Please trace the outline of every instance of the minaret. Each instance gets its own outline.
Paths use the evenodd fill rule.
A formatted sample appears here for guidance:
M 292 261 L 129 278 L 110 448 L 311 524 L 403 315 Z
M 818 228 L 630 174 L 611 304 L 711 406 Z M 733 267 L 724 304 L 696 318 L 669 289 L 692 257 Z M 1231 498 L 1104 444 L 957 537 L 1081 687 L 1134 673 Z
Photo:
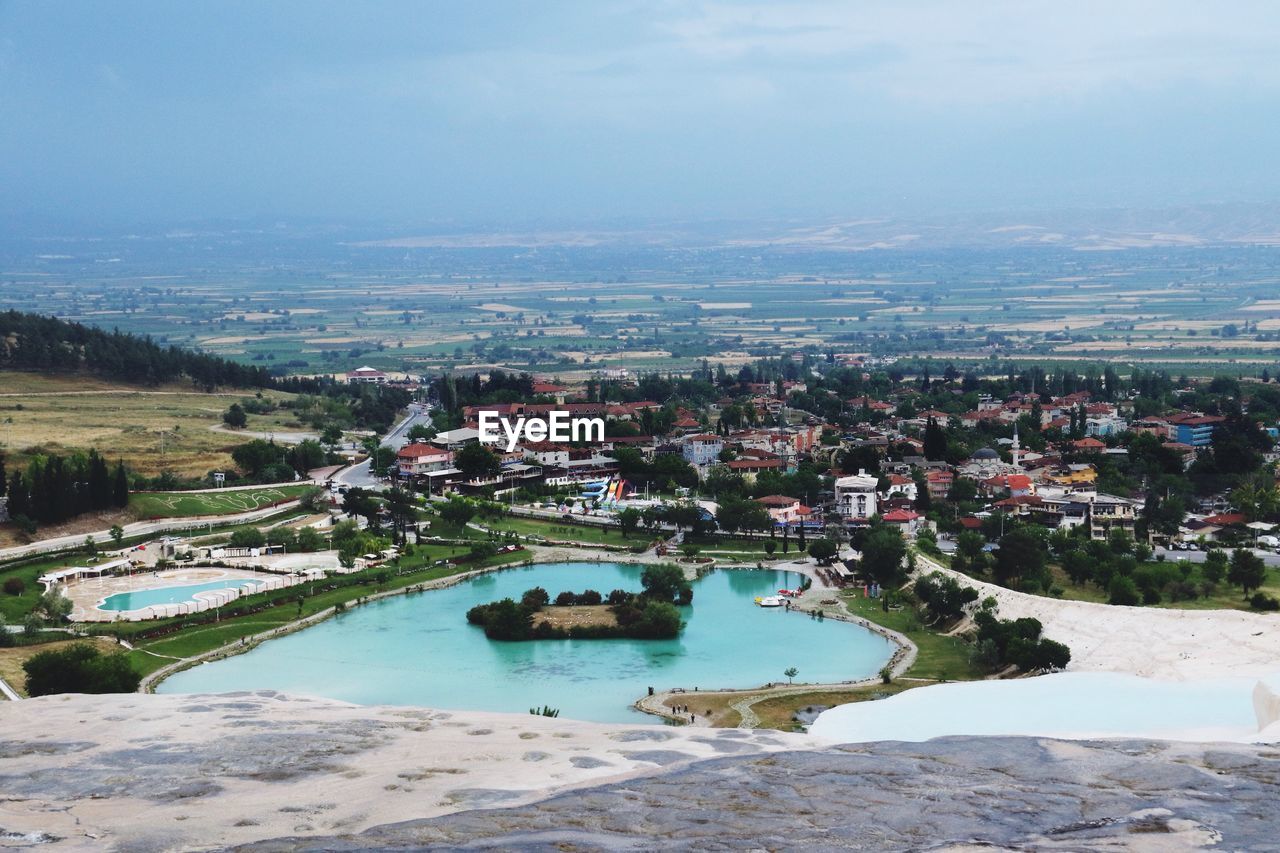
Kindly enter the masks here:
M 1015 421 L 1011 449 L 1011 453 L 1012 463 L 1015 468 L 1021 468 L 1020 462 L 1021 450 L 1017 424 Z

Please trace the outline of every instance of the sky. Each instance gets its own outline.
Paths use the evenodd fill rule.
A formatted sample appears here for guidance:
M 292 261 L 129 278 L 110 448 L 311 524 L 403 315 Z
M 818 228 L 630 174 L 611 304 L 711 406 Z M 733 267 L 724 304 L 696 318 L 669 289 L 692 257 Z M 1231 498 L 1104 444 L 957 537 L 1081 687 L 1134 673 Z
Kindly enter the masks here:
M 0 2 L 0 216 L 103 223 L 196 221 L 217 218 L 293 217 L 342 222 L 490 225 L 831 217 L 1056 207 L 1146 207 L 1220 201 L 1274 202 L 1280 192 L 1280 3 L 1179 0 L 1152 2 L 909 2 L 530 2 L 146 2 Z

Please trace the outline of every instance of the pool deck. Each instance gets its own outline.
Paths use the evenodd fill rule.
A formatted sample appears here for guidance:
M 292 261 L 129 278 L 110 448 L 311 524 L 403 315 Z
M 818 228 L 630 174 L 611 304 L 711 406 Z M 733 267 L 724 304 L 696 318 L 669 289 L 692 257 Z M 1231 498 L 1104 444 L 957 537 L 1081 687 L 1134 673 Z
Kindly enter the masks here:
M 239 596 L 240 590 L 229 585 L 246 580 L 257 580 L 267 585 L 263 589 L 290 585 L 286 577 L 241 569 L 213 567 L 193 567 L 166 571 L 140 571 L 133 574 L 82 580 L 60 587 L 61 592 L 72 601 L 71 619 L 78 622 L 131 621 L 154 618 L 162 613 L 169 615 L 198 611 L 223 604 Z M 229 582 L 228 590 L 210 590 L 196 593 L 194 604 L 155 605 L 134 610 L 104 610 L 99 605 L 111 595 L 203 584 L 222 580 Z

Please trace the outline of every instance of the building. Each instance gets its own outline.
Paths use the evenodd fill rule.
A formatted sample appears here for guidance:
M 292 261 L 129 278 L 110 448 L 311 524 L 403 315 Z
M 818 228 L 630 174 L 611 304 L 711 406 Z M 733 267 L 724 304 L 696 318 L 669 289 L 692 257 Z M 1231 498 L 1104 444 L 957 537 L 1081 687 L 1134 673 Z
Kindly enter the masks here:
M 682 446 L 682 456 L 689 463 L 700 469 L 719 461 L 719 455 L 724 447 L 723 439 L 718 435 L 704 433 L 687 436 L 684 440 Z
M 781 495 L 771 495 L 755 499 L 755 501 L 765 507 L 775 524 L 795 524 L 807 518 L 809 511 L 808 507 L 803 507 L 798 499 Z
M 946 499 L 954 482 L 955 475 L 952 471 L 944 469 L 929 470 L 926 475 L 927 489 L 931 500 L 942 500 Z
M 1133 502 L 1117 497 L 1099 494 L 1089 502 L 1089 531 L 1092 539 L 1106 540 L 1113 529 L 1124 530 L 1131 538 L 1134 534 L 1136 518 L 1135 506 Z
M 411 443 L 400 449 L 396 455 L 398 473 L 403 478 L 409 478 L 452 468 L 453 458 L 452 452 L 424 443 Z
M 782 461 L 777 459 L 741 458 L 730 461 L 726 465 L 729 471 L 740 476 L 748 483 L 753 483 L 760 472 L 770 471 L 782 473 Z
M 1170 423 L 1174 430 L 1173 438 L 1176 442 L 1199 448 L 1209 446 L 1212 442 L 1213 434 L 1219 424 L 1223 422 L 1224 418 L 1217 416 L 1195 415 L 1179 416 L 1169 418 Z
M 889 485 L 886 491 L 886 497 L 899 495 L 913 502 L 918 498 L 918 490 L 916 482 L 910 477 L 902 474 L 895 473 L 888 475 Z
M 905 509 L 893 509 L 882 516 L 884 523 L 896 526 L 905 536 L 913 537 L 917 534 L 921 520 L 921 516 L 913 510 Z
M 345 374 L 347 382 L 353 384 L 361 383 L 376 384 L 385 384 L 388 380 L 387 374 L 381 371 L 368 366 L 363 366 Z
M 479 442 L 479 429 L 463 427 L 456 429 L 438 433 L 431 441 L 436 446 L 451 450 L 456 450 L 468 444 Z
M 835 482 L 836 513 L 847 520 L 866 520 L 877 513 L 877 493 L 878 481 L 876 477 L 861 472 L 857 474 L 838 478 Z

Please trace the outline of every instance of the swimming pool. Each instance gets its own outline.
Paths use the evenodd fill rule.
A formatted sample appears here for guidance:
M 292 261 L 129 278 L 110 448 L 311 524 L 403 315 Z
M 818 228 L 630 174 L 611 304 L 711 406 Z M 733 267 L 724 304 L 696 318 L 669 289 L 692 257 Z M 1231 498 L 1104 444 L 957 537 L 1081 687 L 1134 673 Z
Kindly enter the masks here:
M 138 610 L 153 606 L 187 603 L 196 603 L 195 594 L 199 592 L 235 589 L 248 593 L 266 585 L 267 581 L 241 578 L 229 578 L 221 580 L 197 584 L 147 589 L 128 592 L 117 593 L 107 597 L 97 606 L 99 610 L 114 611 L 127 611 Z
M 183 693 L 267 689 L 346 700 L 360 704 L 397 704 L 524 713 L 536 704 L 560 708 L 562 716 L 605 722 L 653 720 L 630 707 L 651 685 L 657 689 L 749 687 L 785 680 L 784 670 L 794 666 L 804 682 L 836 682 L 874 675 L 890 657 L 895 646 L 883 637 L 857 625 L 754 606 L 754 598 L 800 583 L 797 575 L 771 570 L 720 570 L 694 582 L 694 604 L 681 610 L 688 627 L 674 640 L 554 640 L 507 642 L 488 640 L 481 629 L 466 623 L 466 611 L 475 604 L 519 595 L 537 585 L 554 595 L 562 591 L 640 589 L 641 566 L 574 562 L 515 568 L 481 576 L 444 589 L 384 599 L 349 611 L 316 626 L 267 643 L 250 652 L 187 670 L 161 682 L 159 693 Z

